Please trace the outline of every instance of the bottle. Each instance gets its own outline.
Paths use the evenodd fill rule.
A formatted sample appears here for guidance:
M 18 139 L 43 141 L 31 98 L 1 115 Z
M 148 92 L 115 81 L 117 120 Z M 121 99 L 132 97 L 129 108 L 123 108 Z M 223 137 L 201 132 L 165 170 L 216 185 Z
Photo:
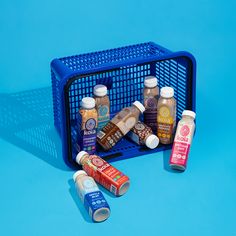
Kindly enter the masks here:
M 82 151 L 77 154 L 76 158 L 76 162 L 80 165 L 82 165 L 83 170 L 90 176 L 94 178 L 97 182 L 103 186 L 116 196 L 120 196 L 127 192 L 128 189 L 130 185 L 130 182 L 128 177 L 114 167 L 98 156 L 96 155 L 89 155 L 86 151 Z
M 97 137 L 97 142 L 102 146 L 104 150 L 109 150 L 114 146 L 115 146 L 118 141 L 131 130 L 138 121 L 141 112 L 142 114 L 145 110 L 144 106 L 138 101 L 135 101 L 131 107 L 127 107 L 121 110 L 102 130 L 98 132 Z
M 147 76 L 144 81 L 144 91 L 143 89 L 144 105 L 145 109 L 144 116 L 144 123 L 148 125 L 152 129 L 153 133 L 157 134 L 157 108 L 159 93 L 159 89 L 157 85 L 158 82 L 156 77 L 152 76 Z
M 107 95 L 107 87 L 104 85 L 98 84 L 100 85 L 96 85 L 93 90 L 96 107 L 98 114 L 98 123 L 97 132 L 98 132 L 109 122 L 110 118 L 110 103 L 109 98 Z
M 158 126 L 157 135 L 160 140 L 160 143 L 165 144 L 169 144 L 173 142 L 173 138 L 176 124 L 176 101 L 174 97 L 174 89 L 170 87 L 164 87 L 162 88 L 161 89 L 161 95 L 158 102 L 158 108 L 157 112 L 158 114 L 157 118 Z
M 194 121 L 196 116 L 195 112 L 188 110 L 184 110 L 182 114 L 182 118 L 178 123 L 177 130 L 175 136 L 174 143 L 172 148 L 172 152 L 170 157 L 170 161 L 169 163 L 172 169 L 175 169 L 183 171 L 186 169 L 186 166 L 188 158 L 190 147 L 195 129 L 195 125 Z
M 110 208 L 107 202 L 102 193 L 98 188 L 98 187 L 93 178 L 88 176 L 86 172 L 82 170 L 78 170 L 80 171 L 75 172 L 73 176 L 76 188 L 80 198 L 84 205 L 91 218 L 96 222 L 100 222 L 106 220 L 110 215 Z
M 81 104 L 80 102 L 81 107 L 79 111 L 78 124 L 80 127 L 80 132 L 78 132 L 78 141 L 79 151 L 83 150 L 86 151 L 91 154 L 95 153 L 96 149 L 96 142 L 97 130 L 96 132 L 98 115 L 95 106 L 95 100 L 90 97 L 86 97 L 82 99 Z
M 148 148 L 153 149 L 157 147 L 159 143 L 159 138 L 155 135 L 153 133 L 151 128 L 145 124 L 140 121 L 139 120 L 127 135 L 130 139 L 139 145 L 146 145 Z

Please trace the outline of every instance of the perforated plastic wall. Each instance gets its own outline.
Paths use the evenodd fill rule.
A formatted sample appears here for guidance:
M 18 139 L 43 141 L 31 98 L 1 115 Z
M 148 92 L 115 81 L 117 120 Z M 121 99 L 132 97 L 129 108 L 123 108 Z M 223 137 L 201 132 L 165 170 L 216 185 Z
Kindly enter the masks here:
M 61 134 L 67 137 L 63 142 L 64 148 L 64 158 L 69 161 L 73 166 L 75 156 L 78 151 L 76 148 L 77 134 L 80 128 L 78 125 L 77 116 L 81 99 L 87 96 L 93 96 L 93 87 L 97 84 L 103 84 L 107 86 L 111 103 L 111 112 L 112 116 L 123 108 L 131 105 L 136 100 L 143 101 L 143 82 L 145 77 L 152 74 L 158 78 L 158 84 L 160 88 L 164 86 L 172 86 L 175 91 L 175 97 L 177 101 L 177 118 L 181 118 L 181 114 L 184 109 L 195 109 L 195 101 L 194 72 L 194 65 L 193 58 L 189 57 L 187 53 L 172 53 L 168 50 L 156 45 L 153 43 L 145 43 L 136 45 L 94 53 L 86 54 L 58 59 L 61 62 L 54 67 L 52 66 L 52 77 L 54 105 L 54 117 L 55 125 Z M 106 159 L 111 160 L 121 159 L 154 152 L 171 147 L 160 145 L 156 150 L 149 150 L 145 147 L 141 147 L 125 139 L 121 139 L 123 140 L 107 153 L 98 148 L 98 154 Z M 65 79 L 66 75 L 68 71 L 75 72 L 71 74 L 69 79 Z M 90 72 L 91 68 L 95 68 L 95 72 Z M 137 63 L 133 62 L 137 59 Z

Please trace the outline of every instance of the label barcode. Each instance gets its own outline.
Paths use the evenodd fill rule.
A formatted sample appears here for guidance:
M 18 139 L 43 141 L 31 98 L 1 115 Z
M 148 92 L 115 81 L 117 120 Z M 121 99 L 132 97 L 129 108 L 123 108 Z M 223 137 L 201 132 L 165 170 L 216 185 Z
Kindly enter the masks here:
M 100 131 L 97 133 L 97 137 L 101 139 L 105 136 L 105 133 L 102 131 Z
M 110 188 L 110 192 L 111 192 L 116 195 L 117 188 L 113 185 L 112 184 Z

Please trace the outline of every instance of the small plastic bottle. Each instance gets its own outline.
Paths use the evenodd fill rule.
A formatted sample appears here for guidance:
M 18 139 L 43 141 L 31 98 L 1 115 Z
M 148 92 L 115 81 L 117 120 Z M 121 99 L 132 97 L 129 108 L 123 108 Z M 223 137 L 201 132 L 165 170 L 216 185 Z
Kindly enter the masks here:
M 96 107 L 98 114 L 98 123 L 97 132 L 98 132 L 109 122 L 110 118 L 110 103 L 109 98 L 107 94 L 107 87 L 104 85 L 98 84 L 100 85 L 96 85 L 93 90 Z
M 196 116 L 195 112 L 188 110 L 184 110 L 182 114 L 182 118 L 178 123 L 173 146 L 172 148 L 172 152 L 170 158 L 170 165 L 172 169 L 174 169 L 184 171 L 186 168 L 190 147 L 195 129 L 195 123 L 194 121 Z
M 82 167 L 87 174 L 95 179 L 95 181 L 96 181 L 107 189 L 112 193 L 117 196 L 120 196 L 127 192 L 128 188 L 129 188 L 130 184 L 129 178 L 121 172 L 111 165 L 98 156 L 96 155 L 90 155 L 86 152 L 82 151 L 77 154 L 76 158 L 76 162 L 80 165 L 82 165 Z
M 157 147 L 159 143 L 159 138 L 155 135 L 153 133 L 151 128 L 145 124 L 140 121 L 139 120 L 127 135 L 129 138 L 137 144 L 140 145 L 146 145 L 148 148 L 153 149 Z
M 98 132 L 97 137 L 97 142 L 102 146 L 104 150 L 109 150 L 119 142 L 123 136 L 125 136 L 134 126 L 138 121 L 139 119 L 140 114 L 144 112 L 145 110 L 144 106 L 138 101 L 135 101 L 131 107 L 127 107 L 123 109 L 118 113 L 116 115 L 102 130 Z
M 158 82 L 157 78 L 153 76 L 147 76 L 144 81 L 144 86 L 145 86 L 143 91 L 144 103 L 145 110 L 144 115 L 144 123 L 148 125 L 156 135 L 157 131 L 157 108 L 159 93 L 159 87 L 157 86 Z
M 86 151 L 91 154 L 95 153 L 96 149 L 97 123 L 98 116 L 97 111 L 95 108 L 95 101 L 93 98 L 89 97 L 84 97 L 86 98 L 83 98 L 80 104 L 81 106 L 79 113 L 78 121 L 80 128 L 80 132 L 78 132 L 78 147 L 81 151 L 82 150 Z
M 157 135 L 160 140 L 160 143 L 165 144 L 169 144 L 173 142 L 174 132 L 175 132 L 176 120 L 176 101 L 174 97 L 174 89 L 171 87 L 162 87 L 161 90 L 160 97 L 158 101 L 158 108 L 157 112 L 158 114 L 157 118 L 158 126 Z
M 80 198 L 84 205 L 91 218 L 96 222 L 101 222 L 107 219 L 110 215 L 110 208 L 102 193 L 98 188 L 98 187 L 93 178 L 88 176 L 86 172 L 82 170 L 78 170 L 73 176 L 73 177 L 77 191 L 80 197 Z

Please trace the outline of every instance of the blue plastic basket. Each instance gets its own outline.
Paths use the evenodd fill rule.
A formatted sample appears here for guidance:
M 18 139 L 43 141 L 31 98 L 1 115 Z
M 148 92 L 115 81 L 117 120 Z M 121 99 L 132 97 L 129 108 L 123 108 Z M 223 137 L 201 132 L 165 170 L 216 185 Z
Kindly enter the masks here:
M 175 97 L 177 101 L 177 119 L 180 119 L 183 109 L 189 109 L 195 111 L 196 83 L 196 63 L 194 57 L 190 54 L 186 52 L 178 52 L 174 53 L 152 42 L 135 45 L 97 52 L 55 59 L 51 63 L 51 72 L 53 96 L 54 118 L 54 123 L 62 141 L 63 157 L 66 163 L 71 167 L 78 168 L 75 159 L 77 153 L 76 146 L 78 127 L 77 116 L 81 99 L 86 96 L 93 96 L 93 87 L 97 84 L 103 84 L 108 87 L 111 104 L 111 113 L 113 115 L 136 100 L 143 101 L 143 82 L 145 77 L 152 74 L 158 78 L 160 88 L 164 86 L 172 86 L 175 90 Z M 108 161 L 113 161 L 156 152 L 171 148 L 171 145 L 160 145 L 157 149 L 151 150 L 137 145 L 124 138 L 111 150 L 106 152 L 98 148 L 98 154 Z

